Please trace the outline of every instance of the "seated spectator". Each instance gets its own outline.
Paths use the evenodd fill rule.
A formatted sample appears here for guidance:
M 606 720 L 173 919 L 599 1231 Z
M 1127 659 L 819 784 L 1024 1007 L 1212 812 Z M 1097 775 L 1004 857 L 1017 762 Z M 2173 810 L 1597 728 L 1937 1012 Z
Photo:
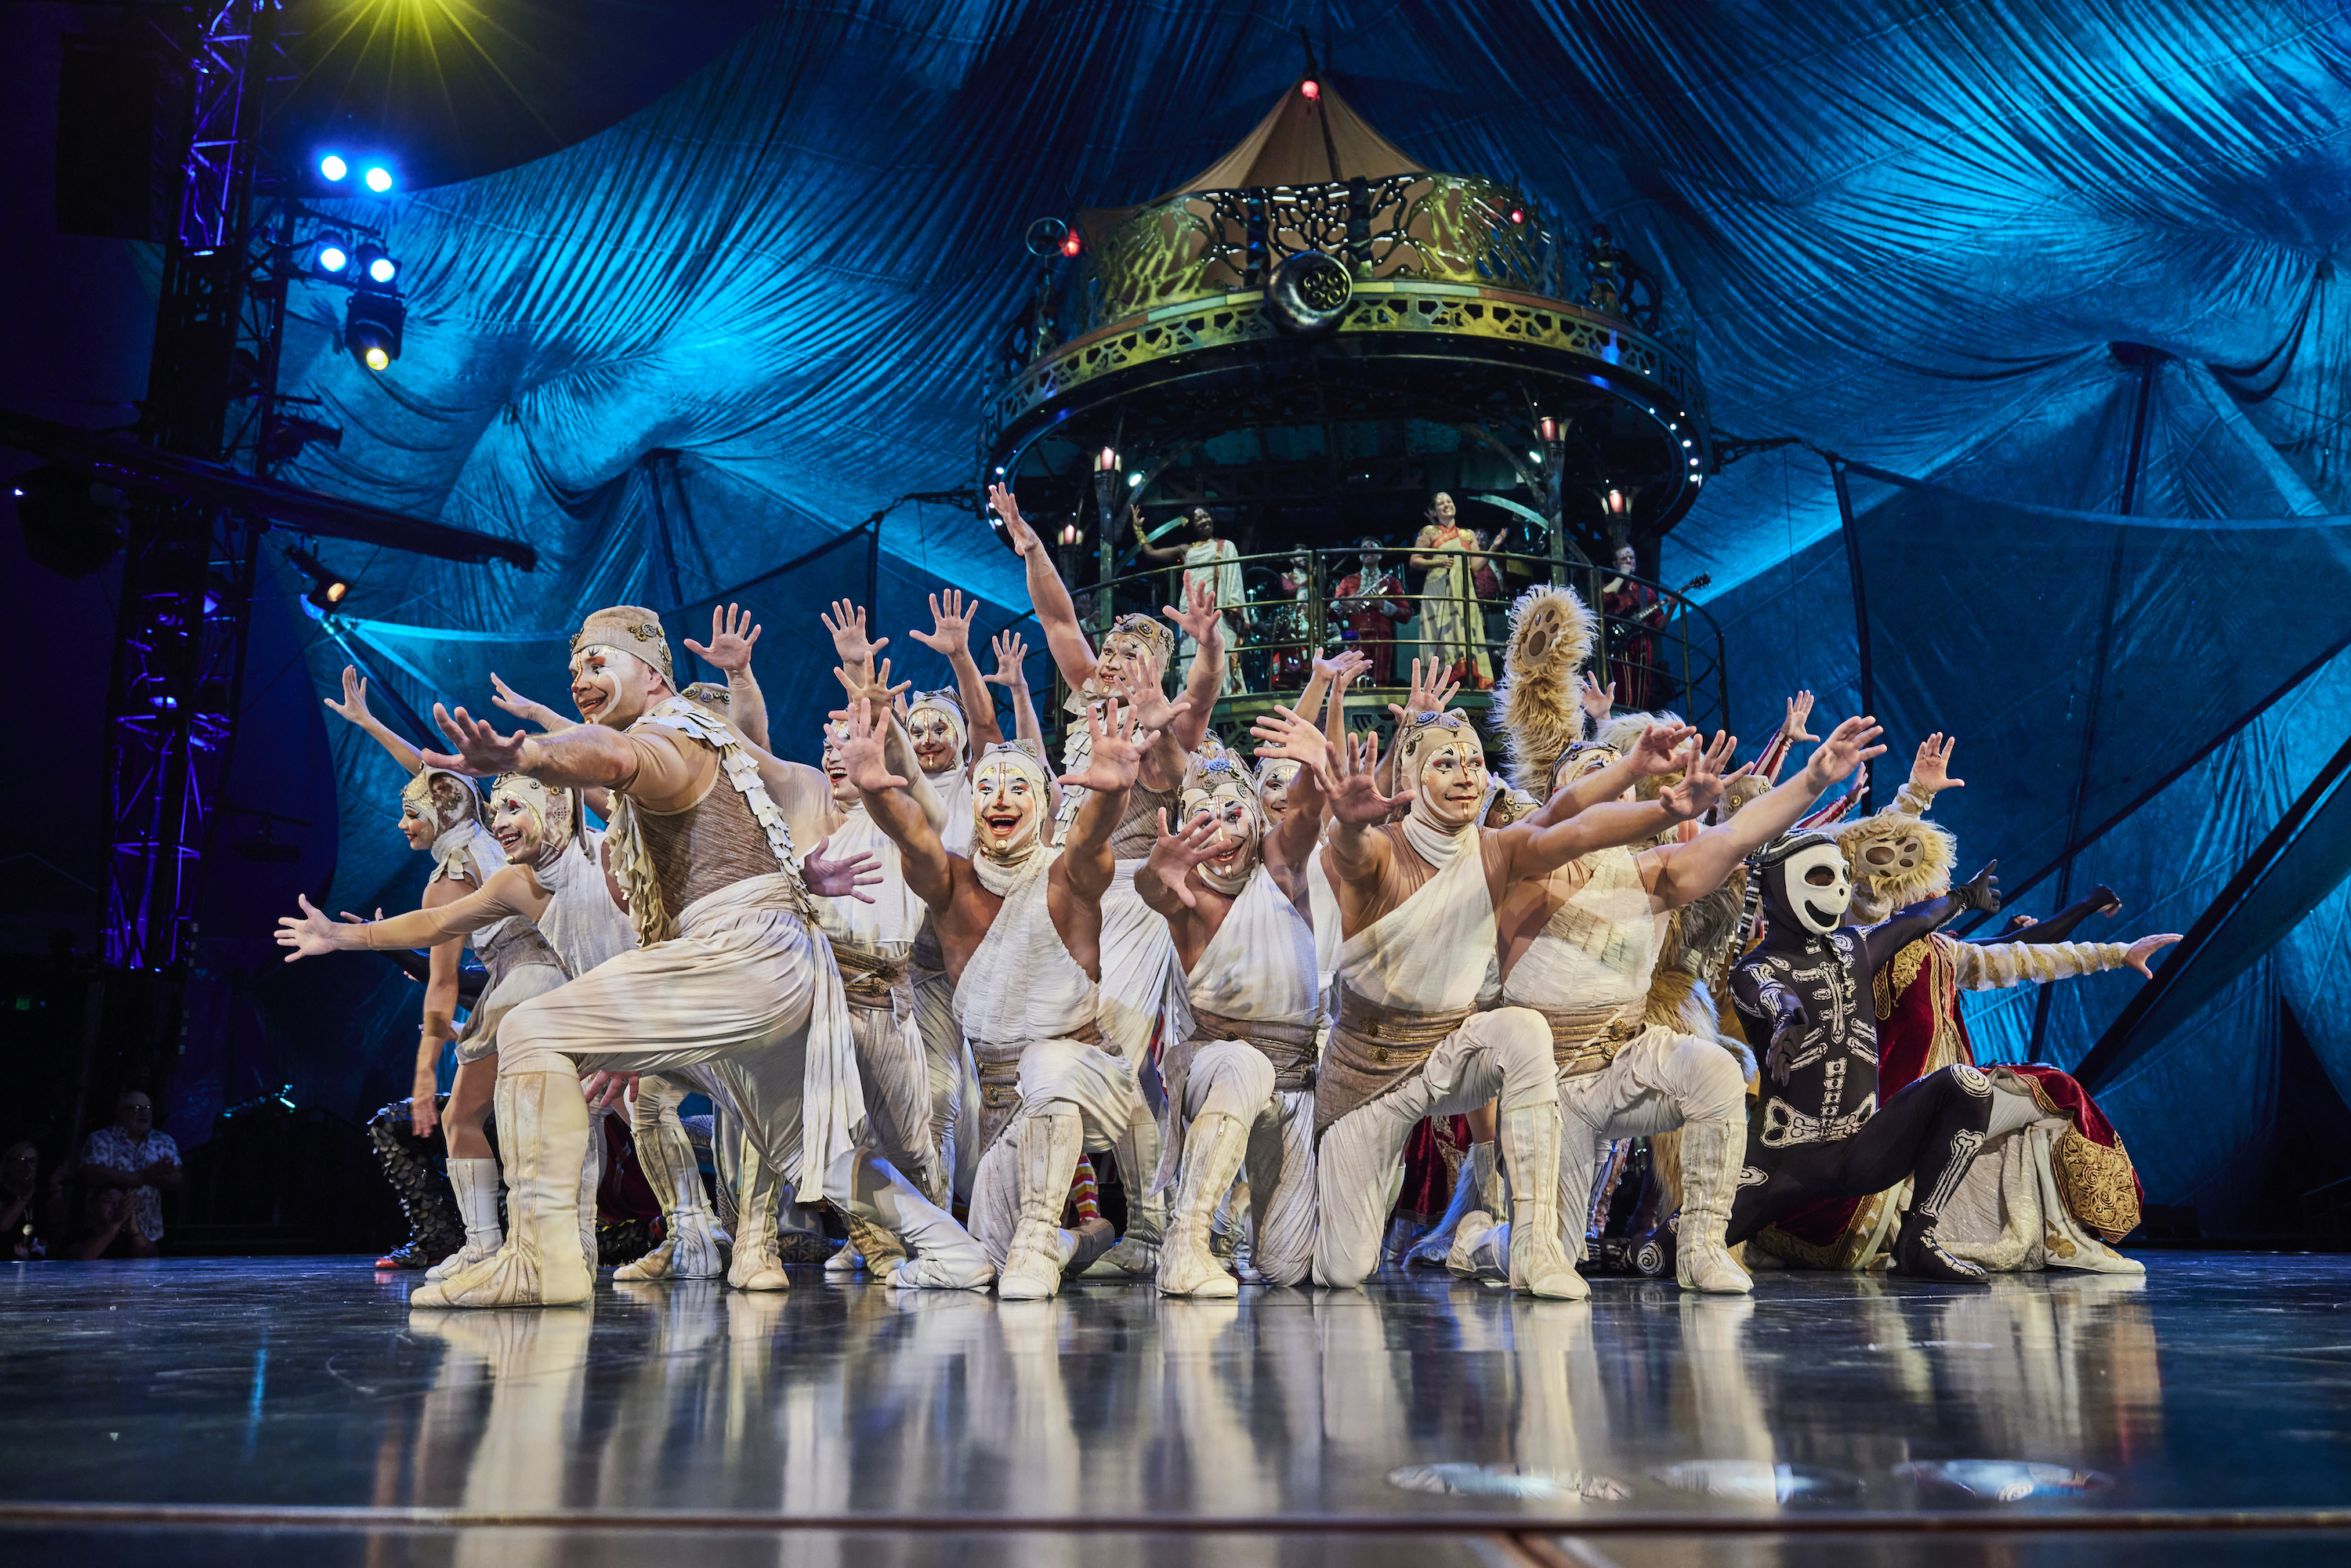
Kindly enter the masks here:
M 65 1182 L 70 1167 L 60 1160 L 45 1184 L 38 1179 L 38 1153 L 34 1144 L 19 1141 L 0 1156 L 0 1234 L 7 1237 L 8 1256 L 18 1261 L 44 1259 L 64 1233 Z
M 118 1100 L 116 1123 L 93 1133 L 83 1146 L 79 1178 L 91 1195 L 86 1233 L 70 1252 L 78 1260 L 106 1256 L 152 1257 L 163 1234 L 162 1192 L 179 1189 L 184 1177 L 175 1143 L 168 1134 L 152 1130 L 152 1104 L 146 1093 L 131 1089 Z

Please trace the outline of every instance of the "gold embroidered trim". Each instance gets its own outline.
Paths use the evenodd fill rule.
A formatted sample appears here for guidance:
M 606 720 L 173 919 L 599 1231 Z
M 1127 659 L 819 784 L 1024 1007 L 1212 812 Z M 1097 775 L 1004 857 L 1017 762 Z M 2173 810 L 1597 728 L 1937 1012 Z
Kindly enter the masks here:
M 2112 1148 L 2097 1145 L 2075 1128 L 2071 1128 L 2052 1145 L 2052 1171 L 2062 1198 L 2076 1221 L 2109 1243 L 2118 1242 L 2139 1224 L 2141 1215 L 2132 1163 L 2119 1139 Z

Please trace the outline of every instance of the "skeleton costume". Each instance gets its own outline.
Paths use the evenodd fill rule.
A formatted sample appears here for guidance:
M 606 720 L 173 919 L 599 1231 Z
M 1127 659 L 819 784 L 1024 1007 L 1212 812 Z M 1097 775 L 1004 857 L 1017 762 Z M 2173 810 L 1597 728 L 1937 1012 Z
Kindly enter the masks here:
M 1479 1010 L 1492 991 L 1498 934 L 1494 892 L 1499 841 L 1472 816 L 1458 826 L 1446 822 L 1424 781 L 1430 761 L 1452 750 L 1483 758 L 1474 732 L 1462 714 L 1416 716 L 1397 744 L 1397 779 L 1417 796 L 1405 821 L 1372 829 L 1389 837 L 1391 855 L 1377 896 L 1381 911 L 1341 944 L 1332 987 L 1338 1010 L 1317 1080 L 1315 1119 L 1319 1225 L 1313 1274 L 1319 1283 L 1352 1288 L 1377 1267 L 1384 1222 L 1412 1130 L 1423 1117 L 1463 1113 L 1499 1098 L 1501 1156 L 1513 1187 L 1510 1281 L 1539 1294 L 1573 1297 L 1588 1293 L 1560 1245 L 1556 1204 L 1561 1126 L 1549 1030 L 1541 1014 L 1518 1006 Z
M 1765 1041 L 1760 1103 L 1750 1127 L 1728 1239 L 1734 1245 L 1815 1198 L 1877 1194 L 1909 1176 L 1914 1194 L 1895 1251 L 1901 1272 L 1953 1281 L 1980 1281 L 1984 1271 L 1947 1253 L 1936 1239 L 1936 1222 L 1986 1140 L 1994 1108 L 1991 1081 L 1973 1067 L 1956 1065 L 1912 1082 L 1879 1106 L 1877 1040 L 1870 997 L 1876 977 L 1896 953 L 1961 910 L 1960 901 L 1945 895 L 1863 927 L 1843 924 L 1852 898 L 1845 863 L 1834 838 L 1814 831 L 1785 835 L 1756 856 L 1768 925 L 1765 938 L 1734 970 L 1731 994 L 1750 1044 Z
M 1132 1160 L 1135 1125 L 1152 1126 L 1133 1061 L 1096 1024 L 1099 987 L 1069 951 L 1051 918 L 1048 899 L 1050 867 L 1061 852 L 1040 841 L 1048 784 L 1044 768 L 1025 745 L 1001 743 L 988 747 L 976 770 L 976 800 L 990 799 L 997 777 L 1023 776 L 1038 803 L 1030 830 L 1000 850 L 976 831 L 970 864 L 981 885 L 1003 902 L 956 982 L 954 1008 L 979 1074 L 979 1156 L 969 1214 L 972 1232 L 998 1267 L 998 1293 L 1009 1300 L 1056 1294 L 1064 1268 L 1079 1260 L 1081 1239 L 1060 1228 L 1059 1219 L 1081 1151 L 1116 1148 Z M 1145 1206 L 1132 1203 L 1127 1239 L 1142 1249 L 1156 1248 L 1157 1227 L 1138 1234 Z M 1139 1173 L 1129 1191 L 1144 1191 Z
M 869 890 L 871 904 L 853 897 L 818 901 L 817 913 L 840 968 L 872 1142 L 883 1155 L 940 1201 L 945 1196 L 938 1149 L 932 1141 L 935 1079 L 927 1067 L 907 957 L 927 923 L 927 910 L 903 876 L 900 851 L 867 812 L 862 800 L 844 807 L 844 820 L 829 834 L 831 858 L 850 859 L 870 852 L 879 863 L 883 880 Z M 833 1261 L 846 1270 L 858 1256 L 878 1275 L 894 1266 L 895 1242 L 860 1223 L 853 1226 L 852 1247 L 837 1253 Z M 963 832 L 967 843 L 971 813 L 967 800 L 963 812 Z M 960 1059 L 960 1032 L 952 1035 Z
M 2049 1267 L 2125 1274 L 2141 1274 L 2144 1266 L 2110 1247 L 2139 1222 L 2139 1189 L 2130 1158 L 2093 1099 L 2066 1072 L 2037 1064 L 1984 1066 L 1995 1087 L 1995 1113 L 1986 1148 L 1943 1213 L 1938 1237 L 1952 1254 L 1998 1272 Z M 2044 983 L 2126 967 L 2127 944 L 2029 939 L 1980 943 L 1934 932 L 1897 952 L 1872 988 L 1884 1082 L 1894 1089 L 1943 1067 L 1980 1067 L 1958 1001 L 1959 992 Z M 1931 792 L 1907 784 L 1893 805 L 1836 831 L 1855 883 L 1854 907 L 1862 918 L 1948 887 L 1958 848 L 1949 831 L 1917 818 L 1931 803 Z M 1790 1217 L 1757 1239 L 1770 1251 L 1804 1266 L 1866 1268 L 1871 1257 L 1863 1245 L 1882 1225 L 1865 1199 L 1823 1206 Z
M 1262 861 L 1265 824 L 1251 775 L 1219 747 L 1197 755 L 1188 766 L 1181 798 L 1182 820 L 1238 803 L 1249 841 L 1229 876 L 1204 863 L 1197 872 L 1209 887 L 1233 900 L 1186 977 L 1194 1032 L 1162 1057 L 1167 1107 L 1157 1185 L 1176 1184 L 1158 1266 L 1158 1289 L 1170 1295 L 1236 1295 L 1235 1281 L 1209 1256 L 1210 1219 L 1246 1162 L 1257 1223 L 1253 1265 L 1264 1278 L 1286 1286 L 1302 1281 L 1311 1267 L 1315 1228 L 1312 1125 L 1317 1034 L 1322 1019 L 1312 928 Z
M 650 731 L 668 731 L 686 757 L 706 747 L 714 765 L 708 789 L 692 803 L 665 813 L 646 809 L 618 786 L 613 862 L 641 944 L 562 988 L 516 1007 L 502 1024 L 496 1105 L 501 1148 L 507 1155 L 512 1234 L 496 1256 L 414 1293 L 413 1306 L 555 1305 L 585 1299 L 591 1281 L 578 1243 L 576 1186 L 560 1174 L 576 1166 L 590 1128 L 578 1082 L 584 1071 L 682 1072 L 730 1103 L 773 1172 L 791 1174 L 804 1199 L 829 1198 L 905 1240 L 915 1256 L 893 1276 L 899 1284 L 985 1284 L 987 1269 L 962 1231 L 893 1168 L 859 1149 L 855 1135 L 865 1116 L 841 980 L 800 875 L 799 851 L 750 752 L 731 727 L 681 696 L 663 697 L 622 735 L 650 748 Z M 591 614 L 573 644 L 648 665 L 670 677 L 667 639 L 653 612 L 626 605 Z

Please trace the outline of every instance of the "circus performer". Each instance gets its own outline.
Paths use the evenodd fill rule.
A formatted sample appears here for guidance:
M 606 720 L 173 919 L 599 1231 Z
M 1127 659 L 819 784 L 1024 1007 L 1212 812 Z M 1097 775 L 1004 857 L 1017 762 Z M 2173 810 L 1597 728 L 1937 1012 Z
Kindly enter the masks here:
M 1476 574 L 1487 565 L 1486 548 L 1476 532 L 1458 526 L 1453 497 L 1441 491 L 1434 497 L 1426 525 L 1419 531 L 1407 564 L 1425 574 L 1418 597 L 1418 635 L 1429 656 L 1450 678 L 1480 690 L 1492 686 L 1492 666 L 1486 646 L 1482 609 L 1477 593 Z
M 2144 1268 L 2112 1247 L 2138 1224 L 2142 1191 L 2127 1151 L 2092 1098 L 2070 1075 L 2050 1066 L 1979 1061 L 1959 1001 L 1959 993 L 2039 984 L 2126 967 L 2147 975 L 2151 957 L 2181 937 L 2159 933 L 2126 944 L 2056 940 L 2092 908 L 2120 906 L 2109 890 L 2053 919 L 2047 941 L 2032 926 L 1979 944 L 1935 930 L 1896 950 L 1871 987 L 1881 1091 L 1889 1093 L 1945 1069 L 1980 1071 L 2037 1110 L 2024 1124 L 1992 1128 L 1987 1145 L 1946 1205 L 1939 1235 L 1951 1254 L 1996 1272 L 2052 1267 L 2133 1275 Z M 1835 831 L 1854 883 L 1853 912 L 1864 921 L 1948 891 L 1958 848 L 1949 831 L 1919 818 L 1943 790 L 1963 786 L 1948 771 L 1953 743 L 1938 733 L 1922 742 L 1906 787 L 1885 810 Z M 1759 1247 L 1787 1262 L 1813 1267 L 1867 1268 L 1898 1205 L 1891 1194 L 1821 1204 L 1789 1216 L 1758 1238 Z
M 1762 940 L 1733 971 L 1732 996 L 1750 1044 L 1765 1044 L 1760 1104 L 1752 1120 L 1728 1240 L 1733 1246 L 1815 1199 L 1868 1196 L 1910 1177 L 1913 1195 L 1894 1249 L 1895 1266 L 1904 1274 L 1958 1281 L 1982 1281 L 1984 1270 L 1949 1253 L 1936 1236 L 1938 1218 L 2000 1117 L 2033 1102 L 2002 1090 L 1972 1066 L 1955 1065 L 1917 1080 L 1879 1103 L 1877 1039 L 1866 999 L 1881 972 L 1900 949 L 1966 909 L 1998 910 L 1998 893 L 1989 868 L 1968 884 L 1861 926 L 1847 923 L 1853 884 L 1835 839 L 1816 831 L 1784 835 L 1755 857 L 1766 924 Z
M 1723 1243 L 1744 1160 L 1745 1100 L 1741 1065 L 1714 1037 L 1650 1022 L 1646 1014 L 1667 914 L 1715 893 L 1749 855 L 1792 827 L 1830 785 L 1881 752 L 1875 726 L 1855 718 L 1840 725 L 1798 775 L 1715 826 L 1644 848 L 1605 848 L 1512 888 L 1499 916 L 1503 1002 L 1538 1010 L 1550 1026 L 1564 1124 L 1559 1213 L 1573 1248 L 1582 1253 L 1597 1145 L 1680 1129 L 1681 1212 L 1675 1255 L 1683 1289 L 1743 1294 L 1752 1284 Z M 1520 781 L 1550 797 L 1555 815 L 1632 794 L 1639 783 L 1671 774 L 1688 727 L 1654 726 L 1597 772 L 1568 779 L 1583 717 L 1571 679 L 1592 647 L 1593 617 L 1568 590 L 1539 585 L 1517 601 L 1499 713 Z M 1708 771 L 1718 771 L 1737 743 L 1719 734 L 1706 754 Z M 1476 1250 L 1476 1216 L 1464 1222 L 1457 1251 Z
M 1396 626 L 1414 613 L 1403 583 L 1382 565 L 1380 540 L 1367 534 L 1358 540 L 1358 569 L 1342 577 L 1334 587 L 1331 612 L 1353 650 L 1361 652 L 1368 660 L 1368 683 L 1377 688 L 1393 685 Z
M 1556 1207 L 1561 1127 L 1550 1030 L 1541 1013 L 1515 1006 L 1479 1011 L 1498 943 L 1497 912 L 1515 884 L 1604 848 L 1650 839 L 1713 805 L 1721 785 L 1700 753 L 1689 752 L 1684 779 L 1653 802 L 1597 804 L 1554 826 L 1526 821 L 1497 831 L 1479 821 L 1489 800 L 1482 747 L 1466 715 L 1449 712 L 1418 716 L 1398 740 L 1397 795 L 1377 787 L 1377 737 L 1350 738 L 1324 787 L 1334 824 L 1323 852 L 1339 900 L 1344 935 L 1333 983 L 1337 1014 L 1317 1082 L 1318 1282 L 1356 1285 L 1378 1264 L 1384 1224 L 1406 1140 L 1424 1116 L 1458 1114 L 1499 1100 L 1500 1159 L 1512 1188 L 1509 1276 L 1512 1287 L 1570 1299 L 1589 1293 L 1562 1248 Z M 1389 821 L 1395 806 L 1412 806 L 1401 824 Z
M 1089 1236 L 1064 1231 L 1059 1223 L 1081 1150 L 1116 1148 L 1148 1114 L 1133 1060 L 1095 1025 L 1102 958 L 1102 898 L 1114 878 L 1110 841 L 1151 739 L 1114 701 L 1091 713 L 1087 769 L 1062 781 L 1089 792 L 1061 846 L 1045 843 L 1048 778 L 1040 758 L 1020 745 L 998 745 L 983 755 L 975 776 L 973 854 L 949 852 L 886 764 L 882 726 L 864 699 L 846 709 L 839 755 L 877 826 L 898 845 L 907 883 L 929 906 L 956 991 L 957 1019 L 977 1063 L 982 1090 L 981 1154 L 970 1212 L 973 1232 L 998 1267 L 998 1294 L 1010 1300 L 1053 1296 L 1063 1275 L 1109 1242 L 1106 1224 Z
M 583 1299 L 591 1282 L 577 1244 L 575 1189 L 557 1177 L 588 1133 L 583 1072 L 682 1075 L 728 1103 L 769 1168 L 791 1179 L 802 1201 L 831 1201 L 899 1238 L 910 1257 L 890 1278 L 900 1286 L 977 1287 L 989 1278 L 986 1257 L 954 1221 L 857 1138 L 865 1116 L 839 972 L 810 904 L 813 896 L 852 895 L 863 863 L 801 856 L 796 846 L 830 808 L 831 789 L 820 771 L 775 759 L 730 725 L 674 694 L 667 638 L 652 611 L 622 605 L 589 615 L 572 647 L 573 694 L 586 724 L 552 737 L 505 736 L 463 711 L 435 714 L 455 750 L 433 761 L 486 775 L 519 774 L 559 788 L 608 788 L 618 801 L 611 862 L 641 946 L 507 1014 L 500 1031 L 496 1113 L 508 1176 L 510 1234 L 497 1255 L 416 1292 L 413 1306 L 552 1305 Z
M 1180 546 L 1157 547 L 1150 544 L 1138 507 L 1130 519 L 1141 559 L 1161 565 L 1181 565 L 1183 570 L 1176 596 L 1179 602 L 1188 602 L 1196 593 L 1229 621 L 1244 641 L 1253 628 L 1254 620 L 1243 583 L 1238 548 L 1232 541 L 1217 537 L 1215 517 L 1207 507 L 1195 507 L 1186 522 L 1186 542 Z M 1176 660 L 1187 663 L 1200 652 L 1196 634 L 1186 627 L 1176 653 Z M 1227 664 L 1222 692 L 1231 694 L 1248 690 L 1236 660 Z
M 1252 1266 L 1274 1283 L 1295 1284 L 1311 1270 L 1313 1239 L 1312 1087 L 1320 1011 L 1313 932 L 1307 918 L 1306 870 L 1321 839 L 1322 800 L 1317 769 L 1328 773 L 1320 732 L 1299 710 L 1281 709 L 1281 759 L 1301 768 L 1287 788 L 1284 815 L 1269 829 L 1251 773 L 1220 747 L 1196 754 L 1186 778 L 1177 828 L 1162 820 L 1160 839 L 1137 878 L 1137 892 L 1170 924 L 1186 977 L 1194 1025 L 1191 1035 L 1161 1060 L 1168 1103 L 1160 1181 L 1177 1184 L 1159 1260 L 1157 1286 L 1164 1294 L 1217 1296 L 1236 1294 L 1236 1282 L 1209 1254 L 1210 1219 L 1246 1162 L 1257 1209 Z

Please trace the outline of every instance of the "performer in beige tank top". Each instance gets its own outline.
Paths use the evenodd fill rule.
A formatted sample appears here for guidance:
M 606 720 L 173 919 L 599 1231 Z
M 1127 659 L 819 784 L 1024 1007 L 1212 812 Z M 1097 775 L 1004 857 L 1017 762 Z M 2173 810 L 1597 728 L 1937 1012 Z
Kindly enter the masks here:
M 721 1085 L 770 1166 L 791 1176 L 801 1201 L 829 1200 L 901 1238 L 913 1256 L 891 1278 L 901 1286 L 974 1287 L 986 1284 L 989 1266 L 968 1235 L 890 1165 L 858 1144 L 866 1119 L 839 973 L 812 909 L 810 894 L 851 894 L 857 868 L 799 854 L 794 832 L 812 838 L 831 795 L 821 773 L 770 757 L 733 727 L 674 693 L 667 638 L 652 612 L 624 605 L 590 614 L 573 645 L 573 688 L 585 725 L 548 738 L 505 735 L 464 713 L 435 713 L 457 750 L 435 764 L 478 774 L 519 773 L 566 788 L 609 788 L 619 800 L 612 860 L 642 944 L 558 990 L 519 1005 L 502 1024 L 496 1106 L 511 1196 L 509 1239 L 495 1258 L 414 1293 L 413 1305 L 477 1306 L 558 1304 L 585 1299 L 592 1281 L 578 1243 L 576 1185 L 555 1178 L 568 1158 L 575 1170 L 588 1130 L 581 1072 L 702 1071 Z
M 1344 934 L 1333 984 L 1338 1013 L 1317 1083 L 1317 1181 L 1321 1213 L 1313 1273 L 1320 1283 L 1352 1287 L 1377 1267 L 1382 1229 L 1411 1128 L 1425 1116 L 1460 1113 L 1499 1099 L 1501 1157 L 1513 1193 L 1510 1277 L 1512 1287 L 1570 1299 L 1589 1293 L 1562 1248 L 1556 1205 L 1561 1129 L 1549 1029 L 1539 1012 L 1515 1006 L 1479 1011 L 1492 969 L 1498 905 L 1511 887 L 1598 849 L 1652 837 L 1712 805 L 1720 785 L 1694 759 L 1690 777 L 1655 802 L 1598 805 L 1562 823 L 1481 827 L 1488 789 L 1483 751 L 1466 715 L 1449 711 L 1412 716 L 1396 747 L 1398 796 L 1379 790 L 1377 737 L 1348 741 L 1326 789 L 1334 823 L 1324 854 L 1338 899 Z M 1412 810 L 1400 825 L 1387 820 L 1407 800 Z

